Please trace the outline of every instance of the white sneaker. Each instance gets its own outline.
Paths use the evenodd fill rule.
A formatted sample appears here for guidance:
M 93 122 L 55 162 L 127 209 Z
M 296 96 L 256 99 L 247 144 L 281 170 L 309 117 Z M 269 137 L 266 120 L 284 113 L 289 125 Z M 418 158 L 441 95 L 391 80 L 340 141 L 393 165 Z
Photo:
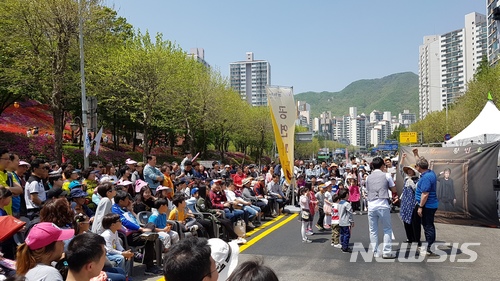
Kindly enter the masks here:
M 247 241 L 244 239 L 240 237 L 238 238 L 233 240 L 234 243 L 235 241 L 238 245 L 242 245 L 246 243 Z
M 191 226 L 189 230 L 192 232 L 194 232 L 198 230 L 198 225 L 194 225 L 192 226 Z
M 252 222 L 248 222 L 247 226 L 254 228 L 255 228 L 255 226 Z
M 332 244 L 333 247 L 337 248 L 341 248 L 343 246 L 340 244 Z
M 310 231 L 306 232 L 306 235 L 314 235 L 314 233 L 315 232 Z
M 301 241 L 304 243 L 312 243 L 312 240 L 306 239 Z

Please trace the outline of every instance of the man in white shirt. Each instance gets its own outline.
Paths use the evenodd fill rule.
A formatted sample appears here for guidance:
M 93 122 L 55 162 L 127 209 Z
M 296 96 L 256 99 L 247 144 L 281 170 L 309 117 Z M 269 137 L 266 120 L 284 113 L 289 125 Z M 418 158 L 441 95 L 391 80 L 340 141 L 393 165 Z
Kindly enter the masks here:
M 28 180 L 25 187 L 24 196 L 26 204 L 27 213 L 27 217 L 31 219 L 39 214 L 42 205 L 46 200 L 46 194 L 43 182 L 48 176 L 49 171 L 50 167 L 41 159 L 35 159 L 31 164 L 32 170 L 32 174 Z
M 368 213 L 370 237 L 371 246 L 375 257 L 381 257 L 387 259 L 392 259 L 397 256 L 392 252 L 391 242 L 392 244 L 392 230 L 390 208 L 389 200 L 391 199 L 389 192 L 390 189 L 392 192 L 392 200 L 397 201 L 397 191 L 393 180 L 390 174 L 384 172 L 385 164 L 383 158 L 377 157 L 372 160 L 373 172 L 367 177 L 366 186 L 368 201 Z M 378 226 L 380 221 L 382 223 L 384 236 L 383 241 L 384 241 L 382 255 L 378 249 L 379 244 L 378 239 Z

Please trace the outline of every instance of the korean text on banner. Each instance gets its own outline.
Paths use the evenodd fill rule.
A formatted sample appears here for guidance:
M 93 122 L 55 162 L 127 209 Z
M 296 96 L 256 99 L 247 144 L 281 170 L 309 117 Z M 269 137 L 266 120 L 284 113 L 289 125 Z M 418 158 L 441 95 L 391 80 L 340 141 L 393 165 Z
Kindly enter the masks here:
M 290 183 L 293 176 L 294 154 L 294 137 L 296 113 L 296 109 L 293 94 L 293 88 L 287 87 L 268 86 L 266 89 L 271 112 L 271 116 L 275 138 L 281 165 L 283 169 L 287 183 Z

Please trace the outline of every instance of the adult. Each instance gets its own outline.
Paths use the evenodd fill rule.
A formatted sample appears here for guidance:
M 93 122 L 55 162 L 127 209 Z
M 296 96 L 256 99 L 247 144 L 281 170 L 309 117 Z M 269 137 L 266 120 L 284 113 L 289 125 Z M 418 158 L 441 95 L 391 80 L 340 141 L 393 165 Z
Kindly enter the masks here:
M 65 257 L 68 265 L 68 273 L 66 281 L 86 281 L 92 278 L 100 275 L 106 260 L 106 251 L 104 247 L 105 241 L 103 237 L 94 233 L 86 233 L 75 236 L 68 245 L 68 249 L 65 253 Z
M 9 154 L 10 159 L 10 163 L 6 166 L 7 176 L 7 188 L 9 188 L 13 195 L 11 204 L 6 207 L 9 213 L 19 218 L 21 206 L 21 198 L 24 190 L 19 181 L 15 175 L 15 171 L 18 169 L 20 161 L 19 156 L 14 153 Z
M 26 238 L 24 243 L 19 246 L 17 250 L 17 274 L 21 275 L 25 275 L 26 279 L 31 280 L 46 280 L 63 281 L 63 278 L 57 269 L 50 265 L 52 262 L 60 260 L 62 256 L 64 247 L 63 241 L 70 239 L 74 236 L 74 229 L 62 229 L 49 222 L 41 222 L 34 225 Z
M 185 153 L 185 157 L 181 162 L 180 166 L 181 172 L 184 172 L 186 164 L 187 161 L 191 162 L 194 161 L 192 155 L 190 151 L 186 151 Z
M 164 275 L 165 280 L 172 281 L 216 281 L 219 277 L 219 269 L 215 261 L 211 256 L 211 249 L 206 240 L 195 237 L 190 237 L 181 240 L 172 246 L 165 256 Z
M 132 174 L 131 176 L 131 180 L 134 185 L 135 185 L 135 182 L 140 179 L 140 180 L 144 180 L 144 175 L 143 170 L 144 172 L 145 163 L 143 162 L 138 162 L 136 165 L 135 170 Z
M 274 200 L 274 207 L 273 214 L 280 214 L 282 208 L 285 204 L 286 203 L 286 199 L 282 189 L 282 187 L 279 183 L 280 179 L 279 175 L 274 174 L 273 176 L 273 180 L 268 184 L 268 188 L 267 189 L 269 193 L 269 194 Z
M 137 163 L 138 162 L 129 158 L 125 161 L 125 163 L 128 167 L 130 169 L 129 172 L 130 172 L 128 180 L 131 180 L 131 174 L 135 171 Z M 123 176 L 122 173 L 121 176 Z
M 32 174 L 29 178 L 26 184 L 24 193 L 24 197 L 26 206 L 27 216 L 28 218 L 32 219 L 38 215 L 40 211 L 42 205 L 46 200 L 46 193 L 43 182 L 48 176 L 49 171 L 50 167 L 46 165 L 42 159 L 35 159 L 31 164 L 32 170 Z
M 416 205 L 415 195 L 416 185 L 419 179 L 419 173 L 414 165 L 403 166 L 403 171 L 405 175 L 403 183 L 403 190 L 401 195 L 400 214 L 402 220 L 404 225 L 407 238 L 407 243 L 418 243 L 418 246 L 420 246 L 420 237 L 421 227 L 420 223 L 416 224 L 415 221 L 420 221 L 417 214 Z M 402 156 L 401 165 L 403 165 L 405 161 L 406 157 L 406 152 Z
M 0 149 L 0 185 L 5 186 L 7 186 L 7 172 L 6 170 L 11 161 L 9 151 L 6 149 Z
M 216 179 L 221 178 L 221 174 L 219 170 L 220 170 L 220 165 L 218 161 L 214 161 L 212 164 L 212 168 L 210 172 L 210 178 L 212 179 Z
M 209 196 L 211 204 L 214 209 L 218 209 L 223 210 L 226 218 L 230 219 L 235 223 L 237 219 L 242 218 L 243 220 L 245 214 L 243 210 L 235 209 L 233 208 L 231 203 L 228 200 L 225 193 L 222 189 L 221 180 L 214 180 L 212 184 Z
M 438 210 L 446 211 L 450 212 L 455 211 L 456 197 L 454 187 L 454 183 L 452 178 L 450 178 L 451 172 L 451 168 L 447 168 L 440 173 L 438 179 L 437 192 L 437 196 L 439 203 Z
M 423 157 L 418 159 L 416 164 L 417 170 L 421 175 L 420 179 L 417 184 L 415 195 L 415 198 L 418 205 L 416 206 L 418 215 L 421 219 L 421 223 L 423 227 L 428 249 L 420 249 L 421 251 L 430 256 L 434 256 L 436 254 L 431 250 L 436 238 L 436 232 L 434 224 L 434 217 L 438 207 L 438 200 L 436 190 L 437 182 L 437 178 L 435 174 L 432 170 L 429 170 L 429 162 Z
M 397 191 L 393 180 L 390 174 L 384 172 L 385 166 L 384 160 L 380 157 L 375 157 L 372 162 L 374 171 L 368 177 L 366 181 L 366 187 L 368 195 L 368 215 L 371 246 L 375 257 L 381 257 L 387 259 L 392 259 L 397 256 L 392 252 L 392 230 L 389 199 L 390 201 L 389 190 L 391 190 L 395 202 L 397 199 Z M 382 256 L 379 250 L 378 229 L 379 222 L 382 223 L 384 236 L 383 237 L 383 242 Z
M 218 277 L 217 281 L 226 281 L 238 264 L 239 246 L 234 242 L 230 242 L 228 243 L 218 238 L 213 238 L 208 240 L 208 244 L 211 250 L 211 256 L 215 262 L 217 266 Z
M 156 156 L 152 155 L 147 155 L 146 160 L 147 158 L 147 164 L 144 168 L 143 172 L 145 181 L 147 182 L 153 194 L 156 192 L 156 188 L 164 181 L 164 176 L 161 172 L 156 166 L 157 161 Z

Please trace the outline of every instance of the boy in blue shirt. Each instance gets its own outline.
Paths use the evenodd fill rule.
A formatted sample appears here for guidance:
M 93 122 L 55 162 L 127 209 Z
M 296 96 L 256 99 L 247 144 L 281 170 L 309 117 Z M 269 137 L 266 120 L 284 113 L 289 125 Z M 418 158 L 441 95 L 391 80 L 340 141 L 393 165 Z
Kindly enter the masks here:
M 160 240 L 161 240 L 164 246 L 164 251 L 170 248 L 173 243 L 177 243 L 179 240 L 179 234 L 175 231 L 171 230 L 172 224 L 167 222 L 168 202 L 166 199 L 161 198 L 154 202 L 154 207 L 156 207 L 152 209 L 152 215 L 149 217 L 148 222 L 154 224 L 156 228 L 154 229 L 158 232 Z

